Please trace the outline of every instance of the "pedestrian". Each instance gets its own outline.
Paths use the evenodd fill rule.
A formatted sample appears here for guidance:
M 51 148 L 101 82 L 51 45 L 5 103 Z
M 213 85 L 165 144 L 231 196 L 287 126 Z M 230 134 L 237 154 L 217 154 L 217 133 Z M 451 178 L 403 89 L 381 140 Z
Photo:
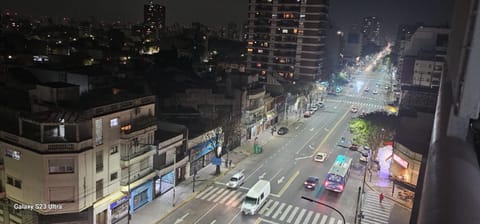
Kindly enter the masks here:
M 379 198 L 380 203 L 382 203 L 382 202 L 384 198 L 384 197 L 383 193 L 380 193 Z
M 229 160 L 229 166 L 230 168 L 232 164 L 232 160 Z

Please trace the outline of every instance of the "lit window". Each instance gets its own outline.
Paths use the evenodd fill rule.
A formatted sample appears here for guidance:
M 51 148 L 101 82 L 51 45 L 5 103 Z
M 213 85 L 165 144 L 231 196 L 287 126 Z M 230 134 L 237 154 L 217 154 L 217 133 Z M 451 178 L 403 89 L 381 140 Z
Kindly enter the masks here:
M 131 129 L 132 128 L 130 124 L 123 126 L 121 128 L 122 131 L 127 131 Z
M 110 120 L 110 127 L 114 127 L 119 125 L 119 118 L 114 118 Z
M 296 28 L 295 29 L 294 27 L 293 32 L 295 35 L 298 31 L 298 29 Z
M 258 53 L 263 53 L 263 49 L 258 49 Z
M 252 48 L 248 48 L 247 51 L 248 52 L 253 52 L 253 49 Z
M 286 33 L 284 34 L 288 33 L 288 29 L 284 29 L 283 28 L 282 33 Z
M 261 67 L 263 65 L 261 63 L 257 63 L 256 65 L 257 67 Z
M 266 71 L 264 70 L 262 70 L 261 73 L 262 75 L 266 75 Z
M 74 173 L 74 160 L 72 159 L 49 159 L 48 162 L 49 170 L 49 174 L 53 174 L 70 173 Z

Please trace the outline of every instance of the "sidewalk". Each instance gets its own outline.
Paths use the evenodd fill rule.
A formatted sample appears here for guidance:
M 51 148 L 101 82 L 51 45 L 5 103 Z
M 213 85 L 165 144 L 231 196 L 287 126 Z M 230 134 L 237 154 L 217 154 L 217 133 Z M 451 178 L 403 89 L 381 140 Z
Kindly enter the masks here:
M 222 162 L 221 174 L 216 177 L 215 172 L 216 166 L 211 164 L 203 168 L 197 172 L 195 184 L 195 191 L 193 191 L 193 176 L 188 177 L 174 188 L 165 193 L 144 206 L 133 213 L 130 223 L 139 224 L 159 223 L 177 208 L 180 208 L 194 198 L 197 194 L 215 183 L 216 179 L 225 175 L 239 163 L 248 157 L 253 154 L 253 140 L 249 140 L 249 141 L 229 152 L 227 160 L 227 155 L 222 156 L 222 161 L 232 161 L 231 167 L 227 168 Z M 269 130 L 264 130 L 257 138 L 256 143 L 263 145 L 267 144 L 276 134 L 272 135 Z M 297 114 L 293 113 L 289 113 L 288 126 L 286 125 L 286 121 L 283 120 L 276 125 L 277 127 L 285 126 L 289 127 L 295 124 L 301 118 L 297 119 Z M 122 224 L 127 222 L 118 222 Z

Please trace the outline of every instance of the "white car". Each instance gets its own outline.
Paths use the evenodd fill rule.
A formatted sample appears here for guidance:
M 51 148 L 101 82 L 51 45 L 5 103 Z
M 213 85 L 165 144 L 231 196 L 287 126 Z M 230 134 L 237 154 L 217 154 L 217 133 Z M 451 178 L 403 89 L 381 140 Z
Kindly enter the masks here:
M 378 91 L 377 90 L 373 90 L 373 92 L 372 93 L 376 95 L 377 93 L 378 95 Z
M 356 106 L 352 106 L 351 111 L 353 113 L 357 113 L 358 112 L 358 108 Z
M 325 161 L 327 157 L 327 153 L 321 152 L 317 153 L 314 157 L 314 161 L 320 162 L 324 162 Z
M 233 189 L 237 188 L 244 183 L 245 178 L 245 174 L 244 176 L 243 172 L 239 172 L 235 174 L 231 177 L 231 178 L 227 184 L 227 188 L 233 188 Z

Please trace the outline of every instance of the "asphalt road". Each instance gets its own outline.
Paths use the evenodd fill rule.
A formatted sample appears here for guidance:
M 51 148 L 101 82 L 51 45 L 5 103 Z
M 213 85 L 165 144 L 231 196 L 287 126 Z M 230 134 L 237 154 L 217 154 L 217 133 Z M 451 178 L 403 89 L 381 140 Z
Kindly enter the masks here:
M 304 200 L 300 196 L 305 196 L 319 201 L 334 207 L 344 215 L 347 223 L 354 223 L 354 218 L 357 201 L 358 188 L 362 185 L 364 166 L 359 161 L 360 153 L 337 146 L 342 136 L 347 138 L 346 146 L 349 142 L 348 121 L 363 111 L 368 112 L 384 108 L 386 91 L 384 87 L 388 81 L 384 74 L 376 72 L 371 72 L 357 76 L 352 81 L 353 87 L 345 86 L 344 91 L 336 96 L 329 96 L 325 103 L 325 107 L 320 109 L 311 118 L 303 118 L 291 126 L 288 134 L 281 136 L 275 135 L 272 140 L 263 146 L 263 153 L 250 156 L 235 167 L 231 174 L 242 170 L 246 176 L 246 181 L 238 190 L 227 189 L 225 185 L 228 181 L 230 175 L 218 179 L 216 183 L 200 193 L 186 205 L 176 210 L 161 222 L 167 224 L 176 223 L 208 224 L 219 223 L 223 224 L 238 223 L 320 223 L 339 224 L 341 219 L 339 214 L 327 207 Z M 324 189 L 322 183 L 335 158 L 338 154 L 343 154 L 353 158 L 352 172 L 343 193 L 336 193 Z M 271 194 L 259 213 L 253 216 L 248 216 L 240 213 L 241 202 L 248 189 L 254 185 L 260 179 L 269 180 L 271 184 Z M 304 187 L 303 183 L 308 176 L 317 176 L 320 180 L 320 184 L 313 190 L 309 190 Z M 313 155 L 317 152 L 328 152 L 327 160 L 322 163 L 313 161 Z M 353 104 L 359 108 L 359 112 L 353 114 L 350 110 Z M 376 89 L 378 94 L 371 93 Z M 370 89 L 367 93 L 364 88 Z

